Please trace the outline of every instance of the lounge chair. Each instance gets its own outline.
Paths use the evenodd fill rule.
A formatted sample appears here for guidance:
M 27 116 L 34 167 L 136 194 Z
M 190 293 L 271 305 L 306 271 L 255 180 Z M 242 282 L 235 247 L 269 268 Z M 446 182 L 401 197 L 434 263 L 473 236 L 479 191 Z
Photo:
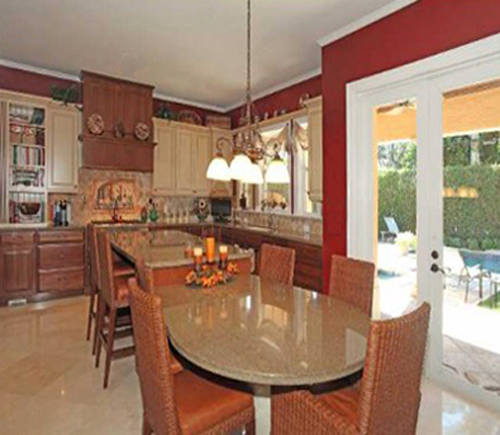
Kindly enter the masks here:
M 397 223 L 393 217 L 384 217 L 384 219 L 387 229 L 387 231 L 381 231 L 381 235 L 382 241 L 394 241 L 399 233 L 400 233 L 400 230 Z

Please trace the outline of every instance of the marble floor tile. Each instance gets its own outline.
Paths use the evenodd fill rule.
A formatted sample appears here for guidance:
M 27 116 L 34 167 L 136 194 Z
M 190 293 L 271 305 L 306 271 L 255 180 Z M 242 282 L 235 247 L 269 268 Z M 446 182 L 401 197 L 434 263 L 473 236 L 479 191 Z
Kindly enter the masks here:
M 137 435 L 141 434 L 142 407 L 134 357 L 113 362 L 108 390 L 102 390 L 103 368 L 95 369 L 90 344 L 85 339 L 87 300 L 82 297 L 69 300 L 30 305 L 22 308 L 0 308 L 0 435 Z M 500 416 L 485 410 L 426 381 L 423 386 L 423 395 L 417 435 L 500 435 Z

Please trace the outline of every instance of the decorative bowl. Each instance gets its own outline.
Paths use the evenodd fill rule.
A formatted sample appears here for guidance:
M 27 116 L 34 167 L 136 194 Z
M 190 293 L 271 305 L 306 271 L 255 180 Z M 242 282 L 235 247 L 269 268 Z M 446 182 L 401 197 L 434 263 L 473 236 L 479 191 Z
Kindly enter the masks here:
M 37 202 L 22 202 L 20 203 L 19 204 L 19 208 L 23 215 L 31 216 L 35 215 L 39 212 L 41 205 L 41 204 Z

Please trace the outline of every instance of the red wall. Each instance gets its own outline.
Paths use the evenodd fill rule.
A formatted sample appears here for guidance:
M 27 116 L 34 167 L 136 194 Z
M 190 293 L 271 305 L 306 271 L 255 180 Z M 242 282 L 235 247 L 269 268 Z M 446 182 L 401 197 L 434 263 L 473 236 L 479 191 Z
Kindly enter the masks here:
M 80 86 L 80 82 L 61 79 L 46 75 L 21 70 L 0 65 L 0 89 L 2 89 L 34 95 L 46 97 L 51 97 L 51 87 L 54 86 L 65 87 L 73 85 Z
M 275 110 L 285 109 L 288 113 L 299 109 L 299 99 L 304 93 L 308 93 L 312 97 L 320 95 L 322 90 L 322 85 L 321 74 L 310 79 L 304 81 L 280 91 L 276 92 L 257 100 L 254 102 L 258 113 L 262 118 L 267 111 L 271 117 Z M 232 119 L 233 128 L 239 126 L 239 119 L 241 115 L 241 107 L 228 112 Z
M 323 48 L 322 55 L 323 94 L 324 180 L 324 247 L 325 281 L 327 283 L 330 255 L 334 253 L 346 254 L 346 224 L 347 220 L 346 201 L 347 194 L 346 173 L 346 102 L 345 87 L 347 83 L 433 55 L 500 32 L 500 0 L 421 0 L 397 13 Z

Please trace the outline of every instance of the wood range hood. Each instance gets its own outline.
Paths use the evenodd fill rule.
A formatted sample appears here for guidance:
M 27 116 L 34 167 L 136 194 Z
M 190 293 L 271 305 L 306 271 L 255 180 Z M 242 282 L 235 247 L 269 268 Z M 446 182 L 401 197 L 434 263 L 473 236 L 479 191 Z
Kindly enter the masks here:
M 153 101 L 153 87 L 151 86 L 114 78 L 87 71 L 82 71 L 81 76 L 83 91 L 82 163 L 84 168 L 148 172 L 153 172 L 154 148 Z M 89 127 L 89 119 L 97 114 L 104 122 L 104 130 L 98 134 L 92 133 Z M 149 127 L 149 138 L 142 140 L 137 139 L 135 132 L 137 125 L 142 123 Z

